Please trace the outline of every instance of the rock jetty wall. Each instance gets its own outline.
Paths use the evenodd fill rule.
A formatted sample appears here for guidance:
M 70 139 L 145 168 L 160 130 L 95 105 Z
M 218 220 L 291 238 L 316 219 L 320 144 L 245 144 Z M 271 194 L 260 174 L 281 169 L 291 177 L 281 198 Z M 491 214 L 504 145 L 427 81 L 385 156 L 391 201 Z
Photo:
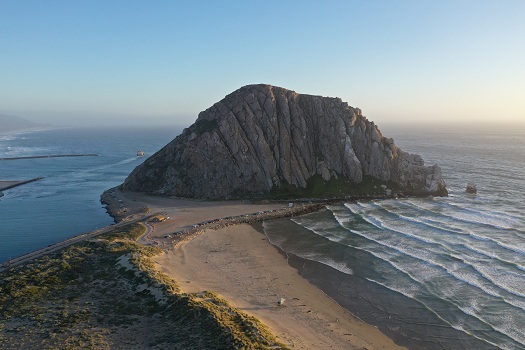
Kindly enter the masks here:
M 365 118 L 360 109 L 351 107 L 340 99 L 300 94 L 286 89 L 267 85 L 251 85 L 240 88 L 198 115 L 197 121 L 166 146 L 135 169 L 123 183 L 122 190 L 147 192 L 154 194 L 197 198 L 220 199 L 248 196 L 252 194 L 264 194 L 283 184 L 306 188 L 308 179 L 318 174 L 326 181 L 342 177 L 359 184 L 367 174 L 382 181 L 393 181 L 405 192 L 414 195 L 447 195 L 445 184 L 439 166 L 425 167 L 422 157 L 404 152 L 397 147 L 392 139 L 383 137 L 376 125 Z

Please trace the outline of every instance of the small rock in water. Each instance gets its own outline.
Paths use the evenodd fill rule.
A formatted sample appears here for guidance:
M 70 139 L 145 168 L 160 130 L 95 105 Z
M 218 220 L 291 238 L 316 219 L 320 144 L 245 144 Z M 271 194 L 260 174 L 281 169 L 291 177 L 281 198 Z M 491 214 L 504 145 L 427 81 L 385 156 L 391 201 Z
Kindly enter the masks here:
M 469 193 L 477 193 L 477 189 L 475 184 L 473 183 L 468 183 L 466 188 L 466 192 Z

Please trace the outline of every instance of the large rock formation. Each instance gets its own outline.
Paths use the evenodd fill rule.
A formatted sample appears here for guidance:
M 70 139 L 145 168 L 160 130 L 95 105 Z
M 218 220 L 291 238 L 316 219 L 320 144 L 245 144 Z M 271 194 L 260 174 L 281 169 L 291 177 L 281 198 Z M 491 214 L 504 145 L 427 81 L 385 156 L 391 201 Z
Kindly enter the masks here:
M 305 188 L 310 178 L 319 174 L 325 180 L 345 178 L 356 184 L 361 182 L 365 176 L 369 175 L 382 181 L 393 181 L 406 193 L 416 195 L 447 195 L 445 184 L 438 166 L 425 167 L 420 156 L 406 153 L 397 148 L 392 139 L 384 138 L 376 125 L 362 116 L 360 109 L 351 107 L 341 99 L 299 94 L 293 91 L 268 85 L 251 85 L 240 88 L 198 115 L 197 121 L 171 142 L 135 169 L 125 181 L 122 187 L 123 191 L 141 191 L 162 195 L 217 199 L 237 197 L 244 195 L 268 193 L 273 188 L 286 184 Z

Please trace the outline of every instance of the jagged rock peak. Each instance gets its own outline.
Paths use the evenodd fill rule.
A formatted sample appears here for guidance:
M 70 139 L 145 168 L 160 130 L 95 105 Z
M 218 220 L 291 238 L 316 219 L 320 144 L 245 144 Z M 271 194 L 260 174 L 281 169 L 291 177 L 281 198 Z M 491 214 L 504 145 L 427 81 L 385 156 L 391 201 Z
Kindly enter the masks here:
M 394 182 L 406 193 L 417 195 L 447 195 L 446 188 L 439 166 L 425 167 L 421 156 L 408 154 L 396 147 L 393 140 L 383 137 L 376 125 L 365 118 L 359 109 L 350 106 L 339 98 L 333 98 L 300 94 L 283 88 L 262 84 L 245 86 L 233 92 L 206 110 L 200 113 L 195 123 L 183 131 L 180 135 L 134 170 L 124 182 L 122 189 L 126 191 L 141 191 L 155 194 L 197 198 L 221 199 L 269 193 L 272 189 L 285 185 L 306 188 L 310 179 L 316 175 L 326 181 L 344 178 L 351 184 L 360 184 L 366 175 L 385 182 L 390 181 Z

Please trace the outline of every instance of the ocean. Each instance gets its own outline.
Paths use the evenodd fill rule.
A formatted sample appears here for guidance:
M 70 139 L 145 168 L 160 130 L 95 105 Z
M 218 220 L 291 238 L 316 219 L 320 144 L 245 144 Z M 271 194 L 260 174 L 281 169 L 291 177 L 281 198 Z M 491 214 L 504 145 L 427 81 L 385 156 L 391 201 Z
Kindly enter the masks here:
M 472 129 L 453 131 L 396 129 L 385 132 L 385 136 L 393 137 L 400 149 L 421 155 L 427 164 L 440 163 L 450 193 L 449 197 L 377 200 L 333 205 L 322 211 L 296 218 L 265 222 L 264 229 L 271 242 L 289 255 L 291 264 L 299 269 L 300 273 L 361 319 L 377 326 L 396 341 L 413 349 L 525 349 L 525 129 L 479 130 Z M 476 195 L 465 193 L 467 182 L 474 182 L 479 190 Z
M 23 132 L 0 133 L 0 158 L 61 154 L 99 154 L 95 157 L 76 157 L 8 160 L 0 161 L 0 180 L 24 180 L 40 177 L 45 179 L 4 191 L 4 196 L 0 197 L 0 263 L 79 234 L 112 224 L 114 220 L 109 216 L 100 201 L 100 196 L 104 190 L 119 185 L 135 167 L 178 135 L 181 130 L 175 127 L 139 128 L 125 127 L 121 128 L 89 128 L 77 129 L 73 128 Z M 139 149 L 144 150 L 146 157 L 136 157 Z
M 525 177 L 525 129 L 496 129 L 487 129 L 420 130 L 401 128 L 382 129 L 385 136 L 394 138 L 396 144 L 405 151 L 420 154 L 428 165 L 438 163 L 442 167 L 450 197 L 367 201 L 335 204 L 322 211 L 298 217 L 265 222 L 263 227 L 270 241 L 289 256 L 289 262 L 305 277 L 344 307 L 365 321 L 376 326 L 399 343 L 415 349 L 525 349 Z M 146 159 L 136 156 L 137 149 L 143 149 L 148 157 L 181 132 L 175 128 L 121 129 L 62 129 L 25 133 L 0 134 L 0 157 L 77 153 L 98 153 L 99 157 L 58 158 L 0 161 L 0 179 L 18 180 L 44 176 L 43 180 L 8 190 L 0 198 L 0 262 L 113 222 L 100 202 L 100 193 L 121 183 L 133 168 Z M 477 184 L 478 192 L 475 196 L 464 192 L 468 181 Z

